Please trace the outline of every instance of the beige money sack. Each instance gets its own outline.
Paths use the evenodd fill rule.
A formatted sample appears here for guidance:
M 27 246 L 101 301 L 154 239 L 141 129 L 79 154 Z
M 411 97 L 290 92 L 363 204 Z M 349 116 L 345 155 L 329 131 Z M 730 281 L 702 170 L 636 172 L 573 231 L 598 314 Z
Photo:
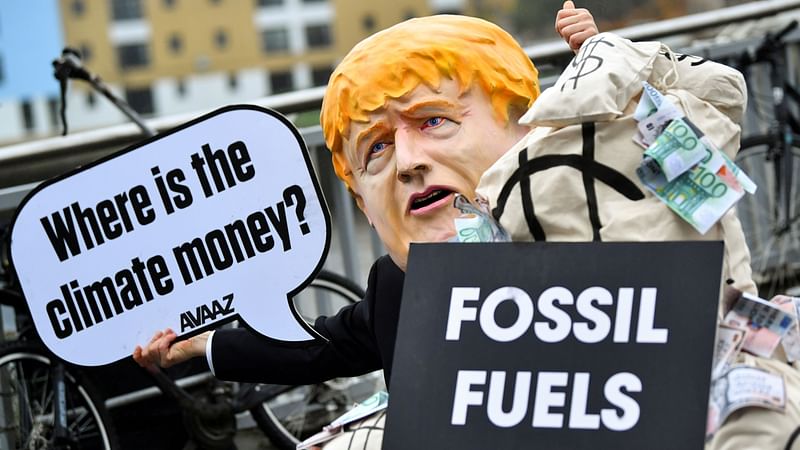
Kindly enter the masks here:
M 686 114 L 688 118 L 732 159 L 739 147 L 740 123 L 745 108 L 746 94 L 744 79 L 737 70 L 696 57 L 675 54 L 658 42 L 634 43 L 605 32 L 586 42 L 571 64 L 562 74 L 554 86 L 544 91 L 521 121 L 536 128 L 484 173 L 477 192 L 487 199 L 494 215 L 516 241 L 622 241 L 723 240 L 725 244 L 723 276 L 735 280 L 735 288 L 755 293 L 749 262 L 749 254 L 740 224 L 733 209 L 729 211 L 703 236 L 642 186 L 635 172 L 642 160 L 644 149 L 633 141 L 637 128 L 633 114 L 642 92 L 642 80 L 650 83 Z M 787 406 L 784 412 L 752 407 L 733 412 L 705 450 L 725 450 L 759 448 L 784 448 L 800 420 L 800 372 L 782 361 L 783 355 L 778 352 L 772 359 L 740 353 L 738 362 L 765 369 L 782 376 L 785 382 Z
M 749 255 L 740 224 L 732 209 L 703 236 L 647 190 L 635 173 L 642 160 L 644 149 L 632 140 L 638 128 L 633 114 L 642 93 L 642 81 L 647 81 L 662 93 L 732 159 L 739 147 L 740 129 L 738 125 L 745 107 L 746 91 L 743 76 L 733 68 L 692 56 L 675 54 L 659 42 L 634 43 L 610 33 L 602 33 L 587 41 L 553 87 L 544 91 L 520 122 L 536 127 L 482 176 L 477 192 L 489 201 L 493 214 L 516 241 L 626 241 L 725 240 L 724 277 L 732 279 L 739 290 L 755 292 L 749 264 Z

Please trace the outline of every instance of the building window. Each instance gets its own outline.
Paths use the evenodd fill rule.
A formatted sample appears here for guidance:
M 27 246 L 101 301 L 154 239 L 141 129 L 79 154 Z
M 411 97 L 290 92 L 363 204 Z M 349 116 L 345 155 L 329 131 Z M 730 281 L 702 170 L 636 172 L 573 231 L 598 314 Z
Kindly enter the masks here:
M 294 89 L 293 82 L 293 78 L 291 72 L 285 71 L 287 72 L 274 72 L 270 74 L 270 80 L 272 91 L 270 91 L 274 94 L 290 91 Z
M 30 131 L 34 129 L 35 127 L 33 111 L 33 107 L 32 103 L 28 100 L 23 100 L 21 103 L 21 111 L 23 123 L 25 130 Z
M 145 66 L 149 64 L 149 54 L 146 44 L 128 44 L 126 45 L 121 45 L 117 47 L 118 64 L 120 68 L 127 69 L 141 67 Z
M 181 38 L 179 34 L 175 33 L 170 36 L 168 43 L 169 48 L 172 53 L 176 54 L 180 53 L 183 47 L 183 43 Z
M 211 60 L 205 53 L 200 55 L 196 56 L 194 62 L 194 66 L 196 71 L 206 71 L 210 69 L 211 65 Z
M 214 36 L 214 44 L 217 48 L 221 50 L 227 47 L 228 41 L 228 37 L 227 33 L 223 30 L 218 30 Z
M 139 19 L 143 18 L 141 2 L 140 0 L 111 0 L 112 12 L 112 19 L 118 21 Z
M 257 0 L 257 6 L 259 7 L 263 7 L 278 6 L 283 5 L 284 1 L 285 0 Z
M 374 17 L 370 14 L 366 14 L 362 19 L 362 25 L 365 31 L 372 32 L 375 28 L 375 21 Z
M 60 103 L 58 98 L 54 97 L 51 97 L 47 99 L 49 117 L 50 121 L 50 125 L 55 128 L 59 126 L 60 118 Z
M 70 4 L 70 8 L 72 12 L 75 17 L 82 17 L 85 12 L 85 2 L 82 0 L 73 0 Z
M 87 43 L 82 43 L 79 48 L 79 55 L 83 62 L 89 62 L 92 58 L 93 54 L 90 45 Z
M 128 88 L 125 92 L 126 101 L 138 114 L 147 115 L 154 113 L 154 106 L 152 92 L 148 86 L 143 88 Z
M 309 48 L 322 48 L 329 47 L 331 44 L 330 26 L 326 24 L 320 25 L 310 25 L 305 28 L 306 41 Z
M 332 67 L 319 67 L 312 69 L 312 80 L 313 86 L 324 86 L 328 83 L 330 76 L 332 73 Z
M 269 29 L 262 31 L 261 38 L 262 36 L 262 48 L 265 53 L 281 53 L 289 50 L 289 38 L 287 29 L 283 28 L 279 28 L 275 29 Z

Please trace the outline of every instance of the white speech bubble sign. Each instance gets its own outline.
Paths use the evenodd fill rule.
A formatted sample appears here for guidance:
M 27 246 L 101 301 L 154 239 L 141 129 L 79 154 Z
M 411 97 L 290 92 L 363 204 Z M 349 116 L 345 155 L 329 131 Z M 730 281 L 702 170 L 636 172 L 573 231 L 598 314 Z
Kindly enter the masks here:
M 135 345 L 147 343 L 154 332 L 169 327 L 181 335 L 189 335 L 239 317 L 249 328 L 271 339 L 288 342 L 308 341 L 319 337 L 293 308 L 290 298 L 309 283 L 321 267 L 329 249 L 330 218 L 305 145 L 299 133 L 286 118 L 273 111 L 251 105 L 235 105 L 224 108 L 39 186 L 25 199 L 16 214 L 11 237 L 11 257 L 38 333 L 47 347 L 64 360 L 86 366 L 104 365 L 131 355 Z

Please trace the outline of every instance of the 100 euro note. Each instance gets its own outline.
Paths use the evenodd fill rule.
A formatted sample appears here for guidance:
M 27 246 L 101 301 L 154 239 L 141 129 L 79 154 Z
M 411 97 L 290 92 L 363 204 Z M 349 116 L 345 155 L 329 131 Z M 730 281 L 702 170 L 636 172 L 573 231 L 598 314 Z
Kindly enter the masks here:
M 747 293 L 743 293 L 723 319 L 723 323 L 733 327 L 745 329 L 746 333 L 742 349 L 750 353 L 764 357 L 770 357 L 783 338 L 795 328 L 797 320 L 793 312 L 787 310 L 776 303 L 768 301 Z
M 797 321 L 800 316 L 800 298 L 783 295 L 779 295 L 772 298 L 769 302 L 775 304 L 787 313 L 792 315 L 795 319 L 794 325 L 786 332 L 781 341 L 787 360 L 790 363 L 800 360 L 800 322 Z
M 711 389 L 706 434 L 707 438 L 712 437 L 730 414 L 737 410 L 747 407 L 758 407 L 781 411 L 785 410 L 786 404 L 786 396 L 785 383 L 783 377 L 762 369 L 741 364 L 733 366 L 723 375 L 712 382 Z
M 667 99 L 660 92 L 647 82 L 643 82 L 643 92 L 640 100 L 634 113 L 634 118 L 638 122 L 636 135 L 633 140 L 647 149 L 665 129 L 670 121 L 684 117 L 684 114 Z
M 705 158 L 708 152 L 706 145 L 701 139 L 703 135 L 685 118 L 671 119 L 645 151 L 644 155 L 656 164 L 658 175 L 668 182 L 673 180 L 690 169 Z
M 646 152 L 642 163 L 637 170 L 637 174 L 644 185 L 664 203 L 702 234 L 706 233 L 711 226 L 715 223 L 747 192 L 754 192 L 756 187 L 752 180 L 716 147 L 686 118 L 672 121 Z M 684 146 L 691 147 L 691 153 L 684 157 L 670 158 L 669 153 L 681 152 Z M 686 164 L 692 161 L 702 151 L 702 158 L 687 169 Z M 675 175 L 678 169 L 684 170 L 681 174 Z M 668 171 L 675 178 L 669 180 Z
M 496 220 L 491 216 L 489 212 L 481 209 L 479 199 L 475 201 L 480 205 L 476 206 L 471 203 L 461 194 L 456 194 L 453 206 L 459 210 L 461 214 L 453 220 L 456 230 L 456 236 L 454 240 L 458 242 L 509 242 L 510 238 L 508 234 Z
M 456 226 L 458 242 L 492 242 L 492 231 L 490 226 L 483 217 L 476 214 L 468 213 L 454 219 L 455 226 Z
M 723 324 L 719 324 L 717 331 L 717 340 L 714 353 L 712 368 L 712 379 L 716 379 L 723 375 L 726 371 L 735 361 L 744 341 L 746 330 Z

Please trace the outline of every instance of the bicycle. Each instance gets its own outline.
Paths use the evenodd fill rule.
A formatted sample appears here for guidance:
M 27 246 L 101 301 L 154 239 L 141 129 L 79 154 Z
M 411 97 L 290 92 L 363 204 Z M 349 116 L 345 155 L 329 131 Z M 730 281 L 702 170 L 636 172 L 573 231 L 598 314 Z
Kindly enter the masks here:
M 46 351 L 35 333 L 28 314 L 15 314 L 15 328 L 20 331 L 18 340 L 3 343 L 0 348 L 0 448 L 40 449 L 49 446 L 60 449 L 83 448 L 98 448 L 105 449 L 118 448 L 117 438 L 104 403 L 89 380 L 76 368 L 65 364 Z M 24 299 L 13 287 L 7 248 L 1 242 L 7 242 L 8 236 L 0 236 L 0 304 L 14 308 L 15 313 L 26 309 Z
M 737 61 L 746 78 L 751 106 L 766 125 L 766 130 L 744 137 L 736 162 L 760 187 L 754 195 L 746 195 L 737 206 L 738 212 L 751 253 L 751 266 L 762 297 L 769 298 L 779 293 L 800 293 L 800 206 L 798 202 L 796 175 L 800 169 L 800 124 L 794 110 L 800 105 L 800 94 L 789 80 L 785 37 L 798 26 L 798 21 L 793 21 L 779 31 L 767 34 L 753 50 L 742 52 Z M 766 118 L 759 112 L 758 84 L 748 69 L 759 64 L 768 64 L 771 114 Z
M 286 386 L 244 383 L 229 383 L 216 380 L 206 371 L 176 381 L 161 370 L 151 374 L 156 386 L 143 389 L 103 401 L 92 386 L 85 369 L 63 362 L 46 349 L 33 328 L 24 298 L 17 284 L 8 257 L 8 235 L 0 241 L 0 303 L 14 307 L 18 332 L 17 341 L 0 346 L 0 386 L 10 386 L 9 392 L 0 391 L 0 398 L 13 397 L 15 401 L 0 418 L 0 441 L 0 448 L 92 448 L 113 449 L 120 448 L 108 410 L 159 395 L 159 391 L 176 400 L 183 417 L 183 424 L 190 437 L 200 448 L 227 449 L 233 446 L 237 414 L 249 411 L 260 430 L 279 448 L 294 449 L 297 443 L 319 430 L 350 407 L 383 387 L 383 377 L 379 372 L 308 386 Z M 309 320 L 309 309 L 316 315 L 332 312 L 343 306 L 360 300 L 365 293 L 361 287 L 341 276 L 323 270 L 293 301 L 300 315 Z M 117 106 L 149 136 L 155 134 L 124 101 L 115 96 L 100 79 L 82 66 L 78 52 L 66 48 L 61 57 L 53 63 L 62 91 L 61 118 L 67 131 L 65 108 L 67 81 L 72 78 L 87 81 Z M 36 371 L 37 377 L 27 376 L 32 370 Z M 328 311 L 319 311 L 322 305 L 328 306 Z

